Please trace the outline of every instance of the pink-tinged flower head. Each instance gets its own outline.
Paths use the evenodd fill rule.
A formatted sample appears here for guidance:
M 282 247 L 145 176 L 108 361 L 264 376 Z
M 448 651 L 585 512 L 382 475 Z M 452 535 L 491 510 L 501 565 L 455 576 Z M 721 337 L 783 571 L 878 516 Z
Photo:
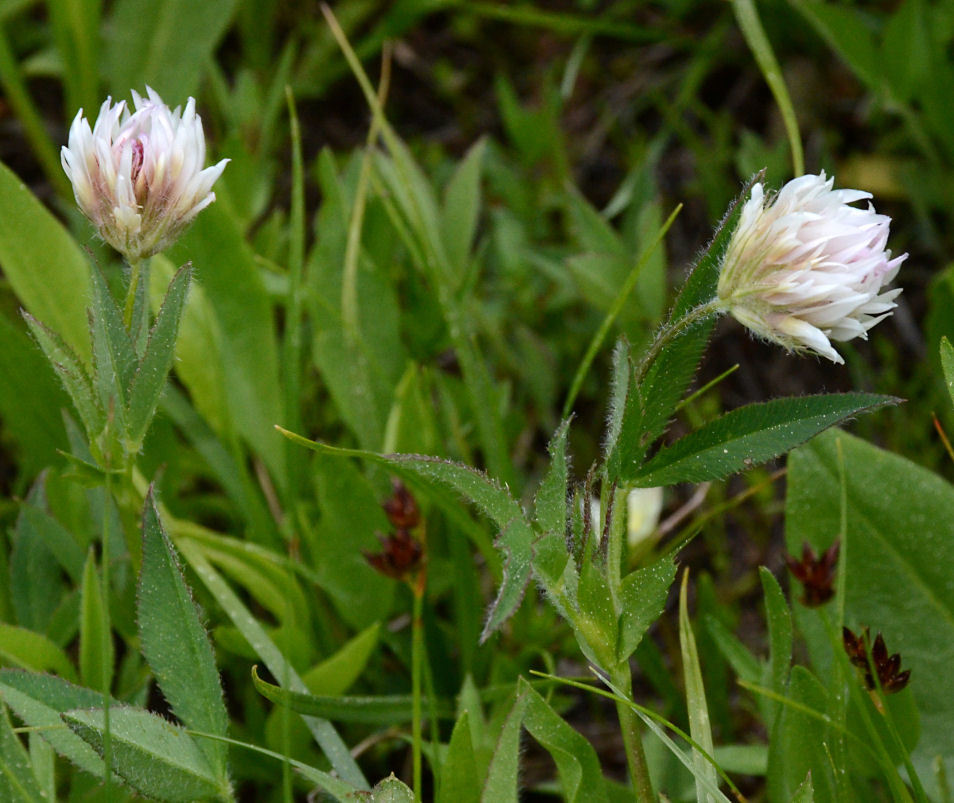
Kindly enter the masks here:
M 844 362 L 830 342 L 868 336 L 866 331 L 891 313 L 901 288 L 881 291 L 896 275 L 907 254 L 892 259 L 886 247 L 891 218 L 876 213 L 870 202 L 865 209 L 850 205 L 872 197 L 868 192 L 848 189 L 833 190 L 833 180 L 821 175 L 804 175 L 786 183 L 776 195 L 766 197 L 762 184 L 755 184 L 731 238 L 721 268 L 717 294 L 720 306 L 754 333 L 794 351 L 811 351 L 838 363 Z
M 97 228 L 101 237 L 133 263 L 168 247 L 207 205 L 216 199 L 211 187 L 222 173 L 228 158 L 204 170 L 205 142 L 201 120 L 195 111 L 195 100 L 190 97 L 184 109 L 170 110 L 155 91 L 147 87 L 147 99 L 132 91 L 134 110 L 131 114 L 124 100 L 112 106 L 111 97 L 105 101 L 92 128 L 80 109 L 71 126 L 68 145 L 61 149 L 62 165 L 73 186 L 78 206 Z

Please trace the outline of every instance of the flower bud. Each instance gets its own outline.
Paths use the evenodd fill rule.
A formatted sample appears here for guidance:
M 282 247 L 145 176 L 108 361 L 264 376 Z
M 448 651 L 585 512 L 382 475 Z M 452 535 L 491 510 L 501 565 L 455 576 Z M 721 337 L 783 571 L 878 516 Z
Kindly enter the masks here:
M 147 88 L 147 100 L 132 91 L 134 111 L 130 113 L 125 101 L 112 105 L 110 97 L 105 101 L 92 128 L 80 109 L 71 126 L 68 145 L 61 149 L 61 165 L 72 183 L 78 206 L 97 228 L 101 237 L 120 252 L 130 262 L 137 262 L 162 250 L 173 243 L 199 212 L 215 200 L 211 187 L 222 173 L 228 158 L 204 170 L 205 144 L 201 120 L 195 111 L 195 101 L 190 96 L 183 112 L 180 106 L 171 111 L 151 88 Z
M 793 351 L 810 351 L 842 364 L 843 360 L 830 342 L 867 337 L 867 330 L 889 314 L 901 289 L 881 290 L 895 276 L 907 253 L 893 259 L 886 248 L 891 218 L 876 213 L 870 203 L 863 209 L 850 204 L 872 197 L 869 193 L 848 189 L 833 190 L 833 180 L 821 175 L 805 175 L 788 182 L 776 195 L 766 197 L 762 184 L 755 184 L 728 245 L 721 268 L 717 293 L 719 305 L 755 334 Z

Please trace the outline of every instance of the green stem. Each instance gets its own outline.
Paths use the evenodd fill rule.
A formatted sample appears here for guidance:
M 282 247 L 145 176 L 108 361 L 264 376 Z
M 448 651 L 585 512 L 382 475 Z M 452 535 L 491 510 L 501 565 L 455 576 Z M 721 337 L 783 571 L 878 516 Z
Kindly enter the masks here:
M 129 262 L 131 271 L 130 276 L 130 281 L 125 300 L 123 320 L 127 330 L 131 329 L 138 284 L 139 284 L 142 264 L 142 260 L 138 260 Z
M 109 601 L 110 579 L 110 530 L 112 495 L 112 474 L 109 470 L 105 474 L 105 484 L 101 554 L 103 597 L 104 603 L 103 607 L 104 629 L 108 639 L 111 629 Z M 103 743 L 104 778 L 104 799 L 111 800 L 112 754 L 110 719 L 110 692 L 109 683 L 105 683 L 103 689 L 104 728 Z M 103 655 L 104 666 L 108 658 Z M 106 672 L 105 677 L 109 677 L 111 673 Z
M 423 642 L 423 627 L 422 620 L 424 589 L 424 583 L 418 580 L 412 585 L 413 599 L 412 638 L 412 748 L 413 770 L 413 789 L 416 801 L 421 801 L 422 771 L 421 693 Z
M 635 710 L 625 702 L 617 700 L 616 707 L 622 733 L 630 776 L 636 800 L 640 803 L 654 803 L 655 799 L 641 736 L 639 718 Z M 628 697 L 632 698 L 632 682 L 628 662 L 623 662 L 617 666 L 612 676 L 614 686 Z

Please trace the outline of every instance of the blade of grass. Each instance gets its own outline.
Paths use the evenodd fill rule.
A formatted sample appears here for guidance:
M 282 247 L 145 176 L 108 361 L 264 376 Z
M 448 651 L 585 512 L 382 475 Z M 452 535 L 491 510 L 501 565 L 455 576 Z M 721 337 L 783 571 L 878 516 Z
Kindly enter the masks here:
M 683 207 L 680 203 L 666 220 L 654 239 L 642 253 L 621 287 L 608 312 L 590 343 L 573 379 L 561 415 L 564 419 L 569 415 L 587 373 L 598 351 L 601 347 L 613 323 L 622 310 L 640 275 Z
M 804 158 L 798 125 L 793 106 L 780 68 L 760 20 L 753 0 L 732 0 L 732 6 L 738 24 L 775 99 L 782 117 L 788 138 L 792 156 L 793 174 L 798 177 L 804 173 Z
M 179 538 L 176 545 L 219 604 L 276 678 L 287 678 L 289 687 L 293 691 L 306 693 L 308 689 L 260 624 L 221 576 L 204 557 L 199 549 L 186 538 Z M 344 780 L 360 789 L 370 788 L 363 774 L 332 724 L 326 720 L 313 717 L 303 717 L 316 740 L 335 769 Z

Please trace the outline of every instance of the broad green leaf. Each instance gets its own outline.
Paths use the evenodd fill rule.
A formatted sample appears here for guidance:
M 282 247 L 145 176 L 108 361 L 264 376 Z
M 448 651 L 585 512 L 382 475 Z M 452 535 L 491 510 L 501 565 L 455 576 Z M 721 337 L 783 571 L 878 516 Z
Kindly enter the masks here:
M 525 679 L 521 678 L 518 683 L 518 694 L 526 695 L 527 701 L 523 723 L 529 733 L 549 752 L 557 767 L 565 800 L 574 803 L 609 801 L 598 757 L 592 745 L 553 710 L 540 694 L 535 691 Z
M 253 666 L 252 677 L 256 690 L 271 701 L 288 707 L 296 712 L 335 721 L 371 723 L 375 724 L 409 722 L 412 716 L 412 695 L 351 696 L 341 695 L 316 695 L 290 691 L 261 679 Z M 436 705 L 437 716 L 444 718 L 454 718 L 454 707 L 446 701 L 438 701 Z
M 66 441 L 60 411 L 69 405 L 68 398 L 41 351 L 19 326 L 4 315 L 0 315 L 0 373 L 5 379 L 0 385 L 0 416 L 4 422 L 4 428 L 16 445 L 20 470 L 24 476 L 35 476 L 43 468 L 55 462 L 57 450 L 64 448 Z
M 42 634 L 20 627 L 0 622 L 0 664 L 37 671 L 46 671 L 51 670 L 69 680 L 76 680 L 76 671 L 66 655 L 55 643 Z
M 530 562 L 534 533 L 519 504 L 504 487 L 484 474 L 470 467 L 438 458 L 415 455 L 381 455 L 361 450 L 339 448 L 305 438 L 277 427 L 282 434 L 294 441 L 321 454 L 360 458 L 385 467 L 394 474 L 403 477 L 409 476 L 428 485 L 456 491 L 473 503 L 495 522 L 501 531 L 496 545 L 506 554 L 504 576 L 498 596 L 491 608 L 482 636 L 483 641 L 510 616 L 522 600 L 530 575 Z
M 78 583 L 81 579 L 84 567 L 84 558 L 83 551 L 73 534 L 68 531 L 55 518 L 32 502 L 28 501 L 21 505 L 20 512 L 25 527 L 29 527 L 32 532 L 32 536 L 43 541 L 51 554 L 73 581 Z
M 881 632 L 890 651 L 901 654 L 903 668 L 911 668 L 910 691 L 921 715 L 921 739 L 910 756 L 921 779 L 932 778 L 935 756 L 954 766 L 954 677 L 949 670 L 954 661 L 954 594 L 949 567 L 954 563 L 954 488 L 942 478 L 905 459 L 879 449 L 845 433 L 835 431 L 818 438 L 790 455 L 786 507 L 786 535 L 789 551 L 796 552 L 805 540 L 818 550 L 831 542 L 832 534 L 841 532 L 841 477 L 839 449 L 842 455 L 846 499 L 845 576 L 845 615 L 848 626 L 867 624 L 873 633 Z M 808 637 L 808 645 L 814 659 L 825 655 L 825 645 Z M 817 797 L 824 800 L 818 777 L 813 775 Z
M 192 274 L 191 264 L 186 264 L 174 276 L 149 336 L 146 349 L 130 387 L 129 393 L 128 438 L 133 448 L 138 448 L 144 438 L 155 412 L 173 362 L 176 338 Z
M 42 474 L 31 489 L 26 501 L 20 508 L 12 538 L 11 549 L 9 555 L 9 580 L 7 585 L 17 622 L 24 627 L 37 632 L 46 632 L 52 617 L 66 590 L 62 577 L 61 567 L 57 558 L 57 545 L 46 538 L 47 528 L 27 513 L 35 505 L 46 505 L 45 491 L 46 475 Z
M 228 781 L 219 780 L 207 761 L 206 755 L 185 730 L 150 712 L 125 706 L 110 708 L 110 732 L 114 771 L 132 786 L 148 796 L 170 801 L 192 801 L 205 798 L 232 799 Z M 61 717 L 70 729 L 102 756 L 103 751 L 104 721 L 103 711 L 96 709 L 77 709 L 64 712 Z
M 617 660 L 624 661 L 635 651 L 647 630 L 663 611 L 669 591 L 676 574 L 676 564 L 667 556 L 628 575 L 622 581 L 620 596 L 619 636 L 617 650 Z
M 162 94 L 170 106 L 185 103 L 187 96 L 196 94 L 200 78 L 215 47 L 228 27 L 235 7 L 235 0 L 210 0 L 200 3 L 193 3 L 186 0 L 119 0 L 113 7 L 107 23 L 109 33 L 103 58 L 107 80 L 107 87 L 114 96 L 123 99 L 131 87 L 142 93 L 145 85 L 150 85 Z
M 732 411 L 698 429 L 658 453 L 645 465 L 634 473 L 633 479 L 640 486 L 647 487 L 718 479 L 783 454 L 824 430 L 854 416 L 897 402 L 893 397 L 859 393 L 847 393 L 778 399 L 746 406 Z
M 90 378 L 85 366 L 77 355 L 56 333 L 27 312 L 23 312 L 23 316 L 33 336 L 46 356 L 73 402 L 91 438 L 96 438 L 106 425 L 106 416 L 99 404 Z
M 480 803 L 480 784 L 469 722 L 470 714 L 466 709 L 457 720 L 454 726 L 443 762 L 437 803 Z
M 544 533 L 555 533 L 561 536 L 565 533 L 567 522 L 568 467 L 567 454 L 567 438 L 570 420 L 566 419 L 559 427 L 551 440 L 548 449 L 550 464 L 546 474 L 537 491 L 534 500 L 534 518 L 537 528 Z
M 405 784 L 395 777 L 393 772 L 389 777 L 379 782 L 371 791 L 371 803 L 415 803 L 416 799 L 412 790 Z
M 767 568 L 760 567 L 759 572 L 765 600 L 767 625 L 768 623 L 770 653 L 768 662 L 763 671 L 762 683 L 781 695 L 786 693 L 790 665 L 792 661 L 793 639 L 793 631 L 791 613 L 781 588 L 775 578 Z M 778 711 L 778 706 L 766 709 L 766 724 L 770 732 Z
M 19 178 L 4 165 L 0 164 L 0 268 L 23 307 L 57 334 L 74 351 L 83 359 L 90 356 L 86 311 L 87 301 L 85 289 L 89 286 L 87 261 L 82 251 L 66 230 L 27 188 Z
M 689 569 L 684 571 L 680 592 L 679 627 L 680 641 L 690 732 L 695 742 L 711 756 L 714 752 L 713 742 L 705 691 L 696 643 L 689 618 L 687 596 Z M 697 751 L 693 751 L 693 774 L 696 779 L 697 800 L 712 803 L 716 799 L 706 791 L 705 782 L 718 786 L 718 777 L 713 765 Z
M 143 512 L 142 566 L 138 584 L 137 607 L 142 650 L 163 694 L 177 717 L 191 729 L 223 736 L 228 732 L 228 719 L 213 651 L 188 587 L 185 583 L 175 551 L 162 526 L 151 488 Z M 227 753 L 225 743 L 206 739 L 199 744 L 216 778 L 227 785 Z
M 6 789 L 8 796 L 3 798 L 11 803 L 33 803 L 42 799 L 48 799 L 42 792 L 32 771 L 30 759 L 18 737 L 13 731 L 5 705 L 0 702 L 0 790 Z
M 873 33 L 865 23 L 861 10 L 833 3 L 820 3 L 807 0 L 792 0 L 792 5 L 801 12 L 818 33 L 846 63 L 871 89 L 876 91 L 882 87 L 886 77 L 881 68 L 881 61 Z
M 302 675 L 302 679 L 307 687 L 314 693 L 329 695 L 340 695 L 345 693 L 361 675 L 379 642 L 380 623 L 375 623 L 351 639 L 332 655 Z
M 304 683 L 245 605 L 195 546 L 186 539 L 181 539 L 180 546 L 183 555 L 226 614 L 275 677 L 295 692 L 308 692 Z M 333 726 L 327 720 L 303 716 L 304 721 L 342 780 L 360 789 L 368 789 L 369 786 L 360 769 Z
M 518 694 L 511 709 L 501 727 L 482 789 L 481 799 L 482 803 L 515 803 L 518 799 L 519 754 L 521 728 L 529 697 L 525 694 Z
M 944 381 L 954 404 L 954 347 L 946 337 L 942 337 L 940 347 L 940 355 L 941 363 L 944 374 Z
M 446 188 L 441 216 L 441 235 L 449 263 L 460 271 L 461 277 L 466 276 L 465 271 L 477 224 L 480 207 L 480 183 L 484 153 L 487 145 L 483 139 L 472 146 L 456 170 Z
M 64 726 L 59 713 L 75 708 L 95 708 L 102 705 L 103 697 L 101 693 L 76 685 L 57 677 L 18 670 L 4 669 L 0 671 L 0 697 L 27 726 L 37 728 L 42 737 L 60 754 L 82 769 L 97 777 L 103 777 L 104 767 L 101 758 L 87 743 Z
M 99 692 L 108 693 L 113 675 L 114 657 L 114 648 L 104 603 L 103 591 L 99 575 L 97 571 L 94 551 L 90 547 L 82 579 L 80 609 L 80 635 L 79 654 L 80 676 L 85 685 Z

